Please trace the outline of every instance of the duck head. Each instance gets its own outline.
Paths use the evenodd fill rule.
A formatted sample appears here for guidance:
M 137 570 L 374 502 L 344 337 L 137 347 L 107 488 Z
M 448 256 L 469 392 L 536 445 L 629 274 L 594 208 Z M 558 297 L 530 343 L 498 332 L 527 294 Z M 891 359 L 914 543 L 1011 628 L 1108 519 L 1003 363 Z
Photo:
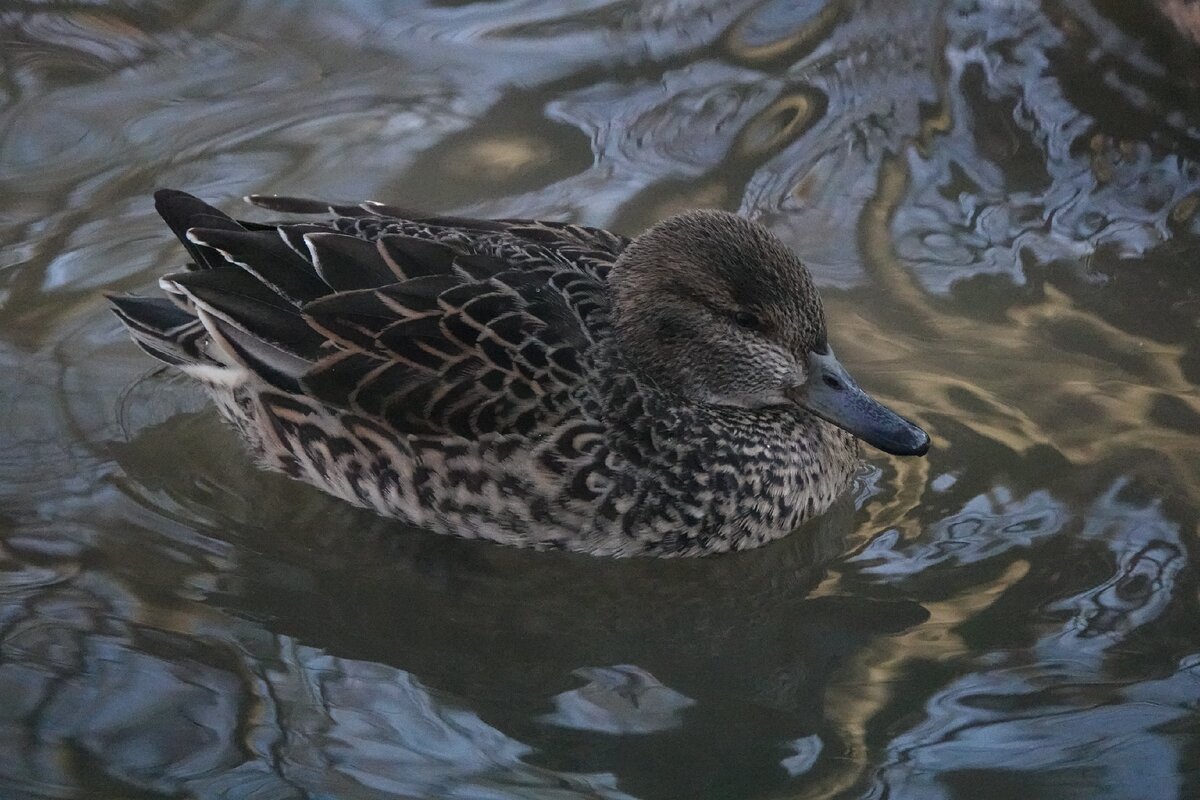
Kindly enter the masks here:
M 661 388 L 674 391 L 694 402 L 748 408 L 795 404 L 885 452 L 897 455 L 923 455 L 929 448 L 929 437 L 923 430 L 864 393 L 839 362 L 828 344 L 823 306 L 808 270 L 791 250 L 762 226 L 725 211 L 690 211 L 666 219 L 637 237 L 625 250 L 610 274 L 618 342 L 624 355 L 638 373 Z

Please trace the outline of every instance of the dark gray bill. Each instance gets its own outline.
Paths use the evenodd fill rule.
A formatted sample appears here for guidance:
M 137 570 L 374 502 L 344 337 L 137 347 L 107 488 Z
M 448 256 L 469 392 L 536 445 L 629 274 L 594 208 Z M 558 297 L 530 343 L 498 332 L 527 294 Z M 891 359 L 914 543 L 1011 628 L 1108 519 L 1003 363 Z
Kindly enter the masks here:
M 889 454 L 905 456 L 926 454 L 930 443 L 929 436 L 920 428 L 881 404 L 860 389 L 833 354 L 828 346 L 824 354 L 810 353 L 808 362 L 809 376 L 806 384 L 795 397 L 798 403 L 814 414 L 843 429 L 869 444 Z

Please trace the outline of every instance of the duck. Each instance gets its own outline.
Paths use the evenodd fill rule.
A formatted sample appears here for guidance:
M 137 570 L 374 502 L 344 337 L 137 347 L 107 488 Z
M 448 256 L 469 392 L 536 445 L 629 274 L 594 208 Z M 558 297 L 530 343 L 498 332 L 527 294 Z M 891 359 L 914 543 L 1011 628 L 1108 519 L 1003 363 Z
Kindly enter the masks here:
M 108 296 L 113 310 L 142 350 L 200 383 L 258 463 L 412 527 L 509 545 L 611 556 L 695 556 L 754 548 L 786 535 L 829 508 L 852 484 L 860 462 L 859 441 L 896 456 L 923 456 L 930 446 L 927 432 L 863 392 L 832 352 L 821 297 L 805 264 L 781 240 L 757 222 L 721 210 L 689 210 L 664 219 L 633 238 L 585 224 L 529 219 L 481 219 L 420 213 L 376 202 L 338 203 L 261 194 L 244 198 L 280 221 L 240 221 L 186 192 L 160 189 L 154 207 L 187 251 L 191 262 L 159 280 L 162 296 Z

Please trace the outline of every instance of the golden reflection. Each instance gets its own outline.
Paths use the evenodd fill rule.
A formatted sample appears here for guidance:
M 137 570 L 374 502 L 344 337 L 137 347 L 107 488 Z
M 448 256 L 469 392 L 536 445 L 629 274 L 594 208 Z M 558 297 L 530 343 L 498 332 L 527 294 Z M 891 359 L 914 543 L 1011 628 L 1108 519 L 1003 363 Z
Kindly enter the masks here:
M 1151 446 L 1184 470 L 1198 439 L 1151 423 L 1154 400 L 1166 392 L 1200 414 L 1200 399 L 1179 365 L 1184 352 L 1181 346 L 1143 340 L 1080 308 L 1068 295 L 1046 284 L 1039 304 L 1013 308 L 1000 321 L 945 314 L 896 258 L 889 233 L 892 215 L 905 193 L 907 176 L 903 161 L 894 157 L 882 164 L 877 192 L 860 220 L 860 243 L 872 281 L 887 295 L 890 306 L 880 322 L 838 310 L 839 299 L 832 299 L 840 326 L 837 338 L 850 363 L 888 362 L 903 366 L 903 400 L 896 404 L 932 429 L 937 443 L 936 416 L 946 416 L 1019 454 L 1036 445 L 1049 445 L 1074 464 L 1083 465 Z M 915 334 L 905 342 L 888 343 L 893 334 L 886 318 L 900 315 Z M 1178 484 L 1197 500 L 1197 474 L 1184 474 Z M 1098 416 L 1063 414 L 1071 407 L 1091 407 Z M 964 413 L 964 398 L 971 398 L 970 413 Z
M 545 161 L 545 154 L 537 141 L 523 136 L 510 136 L 503 138 L 488 138 L 479 140 L 460 150 L 455 150 L 452 158 L 446 159 L 445 167 L 448 172 L 464 179 L 477 180 L 481 178 L 490 181 L 504 181 Z
M 1171 220 L 1177 224 L 1182 224 L 1187 222 L 1192 219 L 1200 205 L 1200 197 L 1193 194 L 1187 196 L 1180 200 L 1170 213 Z
M 93 10 L 79 10 L 65 13 L 64 17 L 71 20 L 82 29 L 96 35 L 100 41 L 107 41 L 116 38 L 135 40 L 141 43 L 148 43 L 152 39 L 147 33 L 133 25 L 130 21 L 121 18 L 111 13 L 107 13 L 100 9 Z
M 840 679 L 832 681 L 825 695 L 824 710 L 832 726 L 839 731 L 847 746 L 845 757 L 854 765 L 832 773 L 823 781 L 814 782 L 793 796 L 797 800 L 830 797 L 852 788 L 872 765 L 878 763 L 878 756 L 869 751 L 867 735 L 876 716 L 894 701 L 893 693 L 900 684 L 903 673 L 914 662 L 941 662 L 971 652 L 971 647 L 957 634 L 957 626 L 964 620 L 982 612 L 1029 572 L 1029 561 L 1019 560 L 1010 564 L 1004 573 L 990 582 L 974 584 L 967 590 L 943 601 L 922 603 L 931 616 L 927 621 L 896 636 L 875 638 L 839 670 Z M 824 584 L 816 593 L 830 588 Z
M 847 363 L 873 367 L 895 407 L 930 430 L 935 450 L 952 446 L 938 431 L 938 419 L 948 419 L 1020 455 L 1037 446 L 1052 448 L 1073 465 L 1084 467 L 1102 463 L 1130 463 L 1130 469 L 1151 469 L 1168 478 L 1171 490 L 1182 492 L 1192 505 L 1200 502 L 1200 431 L 1185 432 L 1155 422 L 1152 409 L 1165 394 L 1200 416 L 1200 397 L 1180 367 L 1184 348 L 1140 338 L 1079 307 L 1067 294 L 1047 284 L 1037 304 L 1013 307 L 1000 319 L 973 318 L 945 312 L 944 302 L 927 294 L 895 255 L 890 232 L 893 215 L 905 197 L 909 178 L 904 159 L 895 155 L 882 162 L 874 195 L 859 220 L 860 248 L 872 282 L 888 300 L 888 306 L 871 316 L 856 314 L 848 297 L 829 296 L 830 318 L 837 321 L 833 340 Z M 867 752 L 866 731 L 890 701 L 903 671 L 916 660 L 939 660 L 968 650 L 954 631 L 1025 575 L 1029 565 L 1019 561 L 990 585 L 978 586 L 943 601 L 926 604 L 932 619 L 899 637 L 876 639 L 828 690 L 824 707 L 848 741 L 854 766 L 796 796 L 828 796 L 852 786 L 876 758 Z M 880 531 L 897 528 L 906 538 L 921 535 L 914 511 L 926 494 L 929 460 L 894 460 L 896 493 L 865 505 L 866 521 L 846 545 L 856 548 Z M 815 590 L 817 595 L 846 593 L 836 573 Z M 1155 452 L 1154 466 L 1136 465 L 1128 457 L 1132 452 Z M 1181 214 L 1195 212 L 1195 202 Z
M 799 91 L 778 99 L 754 117 L 740 132 L 735 148 L 739 155 L 746 157 L 760 157 L 795 139 L 822 115 L 825 103 L 816 91 Z
M 729 203 L 729 194 L 727 185 L 719 181 L 709 181 L 686 187 L 686 191 L 671 195 L 653 204 L 652 219 L 663 219 L 677 213 L 697 208 L 725 208 Z
M 845 16 L 846 4 L 841 0 L 830 0 L 816 14 L 795 29 L 786 29 L 772 37 L 760 42 L 752 41 L 751 29 L 758 17 L 770 3 L 764 2 L 739 17 L 727 30 L 724 36 L 724 46 L 734 57 L 754 62 L 778 58 L 785 55 L 794 60 L 826 39 L 832 28 Z

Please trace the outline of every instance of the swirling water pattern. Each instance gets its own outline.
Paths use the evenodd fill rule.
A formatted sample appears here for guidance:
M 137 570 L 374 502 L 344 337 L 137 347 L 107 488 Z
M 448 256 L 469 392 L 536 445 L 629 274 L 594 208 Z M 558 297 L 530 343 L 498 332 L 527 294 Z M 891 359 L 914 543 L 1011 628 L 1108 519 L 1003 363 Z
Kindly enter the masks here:
M 0 665 L 0 795 L 6 797 L 389 798 L 1186 798 L 1199 796 L 1200 599 L 1195 562 L 1200 504 L 1200 19 L 1195 0 L 898 0 L 478 2 L 27 2 L 0 4 Z M 160 185 L 184 187 L 227 207 L 250 190 L 379 199 L 432 209 L 578 220 L 633 232 L 677 208 L 708 205 L 736 210 L 767 223 L 811 264 L 826 294 L 836 347 L 864 384 L 931 430 L 936 447 L 922 462 L 870 455 L 854 495 L 819 522 L 760 552 L 692 562 L 617 562 L 507 550 L 408 531 L 256 468 L 191 387 L 151 369 L 104 308 L 101 291 L 142 291 L 182 256 L 150 209 L 147 195 Z

